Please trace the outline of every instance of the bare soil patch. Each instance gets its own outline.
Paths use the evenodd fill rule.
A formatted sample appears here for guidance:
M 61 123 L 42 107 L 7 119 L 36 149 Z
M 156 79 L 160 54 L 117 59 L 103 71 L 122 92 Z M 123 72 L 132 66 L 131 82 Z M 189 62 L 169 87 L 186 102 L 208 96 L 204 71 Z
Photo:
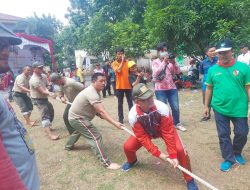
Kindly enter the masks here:
M 41 186 L 41 190 L 138 190 L 185 190 L 186 186 L 182 176 L 181 172 L 172 168 L 168 163 L 160 163 L 158 159 L 153 157 L 143 148 L 138 151 L 138 159 L 140 162 L 138 166 L 128 172 L 107 170 L 100 165 L 92 153 L 90 148 L 84 139 L 80 138 L 76 145 L 75 150 L 69 152 L 63 149 L 67 139 L 67 131 L 62 117 L 65 105 L 55 100 L 50 100 L 54 106 L 55 112 L 55 119 L 53 123 L 54 132 L 59 134 L 63 137 L 57 141 L 51 141 L 45 135 L 40 125 L 32 128 L 26 127 L 32 137 L 36 151 L 36 155 L 40 174 Z M 201 96 L 201 92 L 186 90 L 179 93 L 181 115 L 181 119 L 188 132 L 179 132 L 191 158 L 193 172 L 197 175 L 206 180 L 219 189 L 228 190 L 250 190 L 250 147 L 248 142 L 244 150 L 243 154 L 248 161 L 246 165 L 237 167 L 229 172 L 224 173 L 219 170 L 219 166 L 222 161 L 213 114 L 211 120 L 205 123 L 198 122 L 202 116 L 203 108 Z M 118 130 L 105 121 L 97 118 L 92 121 L 101 132 L 110 157 L 112 161 L 122 164 L 126 159 L 123 150 L 123 144 L 129 136 L 126 132 Z M 117 119 L 117 99 L 111 96 L 104 99 L 104 103 L 106 108 L 113 117 Z M 19 110 L 15 103 L 11 103 L 15 110 L 19 119 L 24 122 Z M 160 150 L 166 150 L 165 146 L 162 140 L 153 141 L 159 146 Z M 35 107 L 32 115 L 32 119 L 41 119 L 38 111 Z M 126 99 L 124 99 L 124 113 L 128 113 Z M 206 189 L 203 185 L 198 183 L 201 190 Z M 130 128 L 126 118 L 125 123 L 128 128 Z

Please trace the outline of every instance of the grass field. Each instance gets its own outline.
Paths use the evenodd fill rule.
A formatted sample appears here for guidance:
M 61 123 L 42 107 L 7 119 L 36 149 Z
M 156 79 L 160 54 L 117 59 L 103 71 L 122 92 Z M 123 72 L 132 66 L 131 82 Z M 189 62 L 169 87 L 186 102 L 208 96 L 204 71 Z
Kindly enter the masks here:
M 177 170 L 173 169 L 168 163 L 161 162 L 156 158 L 153 157 L 143 148 L 138 151 L 138 155 L 139 165 L 128 172 L 118 171 L 111 171 L 101 166 L 92 153 L 90 148 L 84 139 L 80 138 L 74 150 L 69 152 L 63 149 L 67 139 L 67 133 L 62 116 L 65 105 L 55 100 L 51 100 L 55 110 L 55 119 L 53 122 L 53 131 L 63 137 L 57 141 L 48 140 L 43 131 L 41 125 L 28 129 L 33 140 L 36 150 L 36 154 L 39 170 L 42 190 L 154 190 L 185 190 L 186 186 L 181 173 Z M 222 161 L 213 114 L 211 121 L 204 123 L 198 122 L 202 116 L 203 107 L 201 101 L 201 92 L 186 90 L 179 93 L 181 116 L 181 120 L 188 131 L 179 133 L 190 155 L 193 172 L 219 189 L 228 190 L 250 190 L 250 166 L 249 162 L 244 166 L 238 166 L 229 172 L 224 173 L 219 170 L 219 166 Z M 123 144 L 129 136 L 126 132 L 118 130 L 105 121 L 98 118 L 94 118 L 93 122 L 101 132 L 110 157 L 112 161 L 121 164 L 126 160 L 123 150 Z M 109 113 L 115 118 L 117 118 L 117 100 L 112 96 L 104 99 L 105 106 Z M 250 160 L 250 147 L 249 141 L 244 150 L 243 154 L 248 161 Z M 153 141 L 159 146 L 160 150 L 166 150 L 165 146 L 162 140 L 158 139 Z M 19 119 L 23 121 L 21 114 L 15 103 L 12 103 Z M 40 119 L 37 109 L 35 108 L 32 114 L 32 119 Z M 128 113 L 127 105 L 125 99 L 124 106 L 125 113 Z M 198 183 L 201 190 L 206 189 L 203 185 Z M 126 118 L 125 125 L 130 128 Z

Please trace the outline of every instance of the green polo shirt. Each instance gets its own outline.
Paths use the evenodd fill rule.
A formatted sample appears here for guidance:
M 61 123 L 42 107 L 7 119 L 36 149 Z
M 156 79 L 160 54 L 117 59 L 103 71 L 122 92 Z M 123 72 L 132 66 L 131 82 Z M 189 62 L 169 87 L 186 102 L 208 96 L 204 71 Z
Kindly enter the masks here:
M 211 105 L 214 110 L 226 116 L 233 117 L 247 117 L 248 111 L 248 96 L 245 87 L 246 85 L 250 85 L 250 68 L 246 64 L 236 61 L 232 66 L 228 67 L 223 67 L 216 64 L 209 69 L 206 81 L 206 85 L 211 85 L 213 88 L 212 100 Z

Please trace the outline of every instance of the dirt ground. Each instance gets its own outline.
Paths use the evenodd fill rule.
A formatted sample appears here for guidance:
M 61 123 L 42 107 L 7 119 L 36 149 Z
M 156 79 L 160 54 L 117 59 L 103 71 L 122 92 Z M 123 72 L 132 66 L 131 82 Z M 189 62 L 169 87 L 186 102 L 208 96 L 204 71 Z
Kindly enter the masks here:
M 65 105 L 55 100 L 51 100 L 55 110 L 55 118 L 53 122 L 53 131 L 63 137 L 57 141 L 48 140 L 43 131 L 41 125 L 31 128 L 27 127 L 33 140 L 36 150 L 36 154 L 40 176 L 41 184 L 41 190 L 138 190 L 150 190 L 154 189 L 159 190 L 185 190 L 186 186 L 181 173 L 173 168 L 167 163 L 161 162 L 156 158 L 153 157 L 143 148 L 138 151 L 138 155 L 139 165 L 128 172 L 107 170 L 100 165 L 92 153 L 90 148 L 83 138 L 79 139 L 74 150 L 69 152 L 63 149 L 67 139 L 67 133 L 62 116 Z M 238 166 L 226 173 L 220 171 L 219 166 L 222 161 L 213 114 L 211 121 L 204 123 L 199 122 L 202 115 L 203 107 L 201 101 L 201 91 L 194 91 L 187 90 L 179 92 L 181 119 L 188 132 L 179 132 L 188 151 L 191 159 L 193 173 L 204 179 L 216 187 L 221 190 L 250 190 L 250 166 L 249 162 L 244 166 Z M 129 136 L 126 132 L 115 129 L 112 125 L 103 120 L 97 118 L 92 121 L 101 132 L 110 157 L 112 161 L 122 164 L 126 160 L 123 150 L 123 144 Z M 104 99 L 105 106 L 109 113 L 115 118 L 117 118 L 117 99 L 111 96 Z M 249 141 L 244 150 L 243 154 L 248 161 L 250 161 L 250 145 Z M 153 141 L 159 146 L 160 150 L 166 150 L 165 145 L 161 139 Z M 23 121 L 22 117 L 19 110 L 16 105 L 12 103 L 19 119 Z M 33 119 L 40 119 L 37 109 L 35 108 L 32 114 Z M 124 105 L 125 113 L 128 113 L 127 105 L 125 100 Z M 198 183 L 201 190 L 206 189 L 202 184 Z M 126 118 L 125 125 L 130 128 Z

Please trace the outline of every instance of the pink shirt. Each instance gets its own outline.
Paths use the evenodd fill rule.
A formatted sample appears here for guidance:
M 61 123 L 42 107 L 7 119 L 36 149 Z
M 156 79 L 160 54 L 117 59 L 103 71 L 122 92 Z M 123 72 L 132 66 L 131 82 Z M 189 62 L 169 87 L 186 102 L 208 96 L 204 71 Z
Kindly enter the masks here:
M 176 89 L 175 83 L 174 83 L 173 79 L 173 75 L 181 73 L 180 72 L 180 70 L 176 63 L 169 63 L 166 69 L 166 77 L 161 81 L 157 80 L 157 77 L 162 70 L 164 69 L 165 65 L 166 64 L 159 59 L 157 59 L 152 62 L 153 80 L 155 84 L 155 90 L 167 90 Z

